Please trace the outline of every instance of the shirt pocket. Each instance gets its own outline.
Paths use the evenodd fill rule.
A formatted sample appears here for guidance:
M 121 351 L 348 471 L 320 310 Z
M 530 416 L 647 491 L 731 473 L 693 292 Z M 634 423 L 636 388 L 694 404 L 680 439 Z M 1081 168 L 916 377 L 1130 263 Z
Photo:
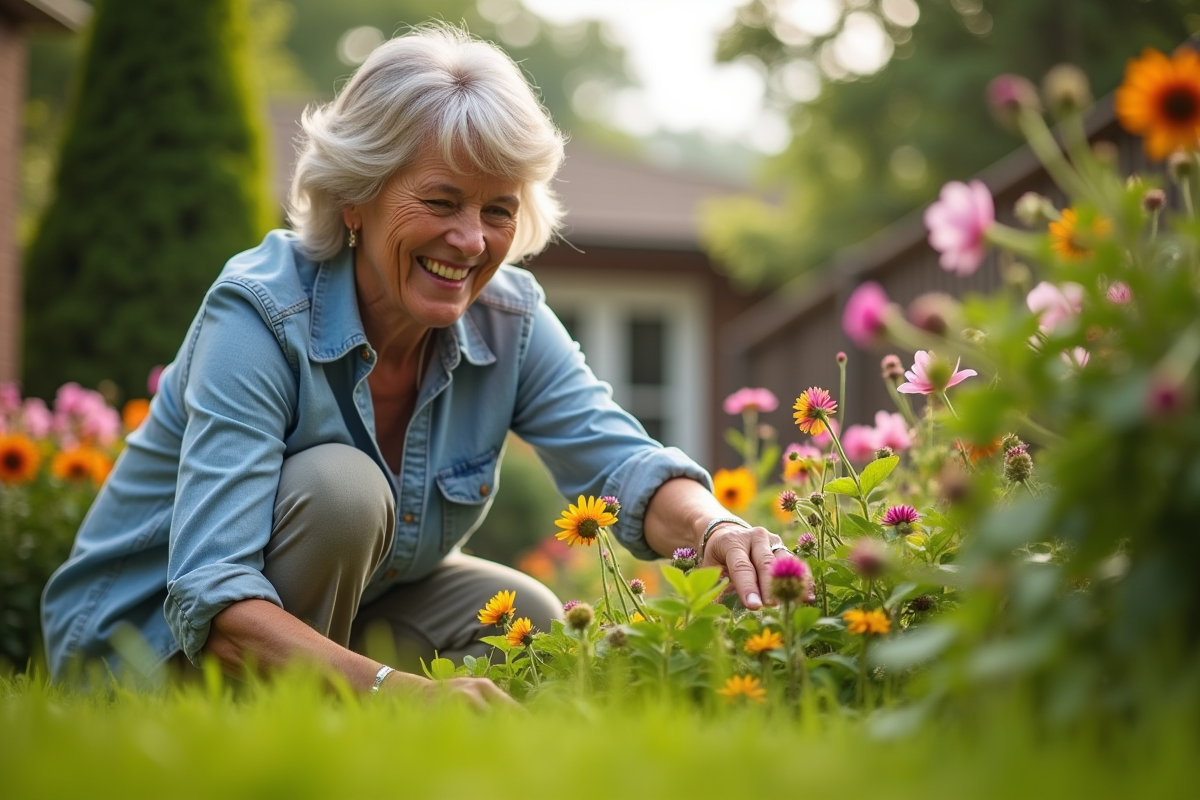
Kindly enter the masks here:
M 498 487 L 499 448 L 494 448 L 484 454 L 437 472 L 436 481 L 440 491 L 442 510 L 442 551 L 447 552 L 457 545 L 464 543 L 479 525 L 485 516 Z

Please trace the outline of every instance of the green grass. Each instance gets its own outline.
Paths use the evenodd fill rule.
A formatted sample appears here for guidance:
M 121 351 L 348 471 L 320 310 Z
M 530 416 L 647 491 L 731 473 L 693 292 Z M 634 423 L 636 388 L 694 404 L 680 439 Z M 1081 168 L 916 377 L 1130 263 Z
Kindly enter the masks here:
M 1039 733 L 1026 706 L 1002 702 L 968 722 L 929 724 L 902 736 L 880 739 L 871 723 L 839 715 L 799 722 L 762 708 L 709 710 L 644 702 L 597 709 L 564 702 L 524 711 L 480 714 L 451 703 L 420 705 L 399 701 L 330 696 L 310 677 L 293 675 L 237 693 L 224 686 L 185 686 L 157 692 L 71 693 L 20 677 L 0 681 L 0 784 L 6 797 L 352 798 L 365 797 L 465 798 L 733 798 L 1019 798 L 1163 798 L 1195 796 L 1200 745 L 1193 702 L 1162 711 L 1102 737 L 1096 730 Z

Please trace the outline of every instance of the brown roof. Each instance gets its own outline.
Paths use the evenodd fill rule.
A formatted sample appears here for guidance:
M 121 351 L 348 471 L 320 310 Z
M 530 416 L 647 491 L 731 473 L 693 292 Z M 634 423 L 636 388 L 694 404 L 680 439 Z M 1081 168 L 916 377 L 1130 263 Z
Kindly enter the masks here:
M 92 13 L 92 7 L 81 0 L 0 0 L 0 18 L 24 25 L 31 25 L 56 28 L 60 30 L 77 31 L 87 23 Z

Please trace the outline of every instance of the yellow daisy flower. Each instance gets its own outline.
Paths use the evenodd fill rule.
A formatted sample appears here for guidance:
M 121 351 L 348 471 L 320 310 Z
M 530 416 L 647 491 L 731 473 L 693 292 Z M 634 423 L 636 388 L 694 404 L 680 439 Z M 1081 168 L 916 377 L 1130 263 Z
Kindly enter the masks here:
M 836 412 L 837 404 L 830 396 L 827 390 L 811 387 L 798 397 L 793 407 L 795 411 L 793 416 L 797 425 L 802 432 L 814 436 L 818 436 L 827 430 L 830 416 Z
M 743 466 L 732 470 L 719 469 L 713 476 L 714 494 L 724 507 L 734 512 L 739 512 L 744 510 L 749 506 L 757 491 L 756 479 L 752 473 Z
M 745 644 L 745 651 L 752 655 L 759 655 L 768 651 L 783 648 L 783 641 L 779 632 L 767 629 L 760 632 L 752 636 Z
M 36 477 L 41 458 L 36 446 L 29 438 L 20 434 L 0 434 L 0 483 L 13 485 L 28 483 Z
M 1080 260 L 1090 255 L 1093 251 L 1079 240 L 1082 232 L 1085 241 L 1101 237 L 1108 233 L 1112 226 L 1110 221 L 1101 217 L 1094 218 L 1088 230 L 1080 231 L 1077 213 L 1074 209 L 1068 208 L 1062 210 L 1059 220 L 1049 223 L 1049 232 L 1052 250 L 1069 260 Z
M 749 675 L 741 676 L 736 675 L 729 678 L 722 688 L 717 690 L 717 694 L 724 696 L 730 702 L 734 702 L 740 695 L 749 700 L 760 703 L 765 702 L 767 692 L 761 685 L 761 681 L 757 678 Z
M 890 619 L 882 609 L 875 609 L 867 611 L 859 609 L 852 609 L 842 614 L 843 618 L 846 622 L 848 631 L 853 635 L 876 634 L 886 634 L 890 629 Z
M 485 625 L 494 625 L 498 626 L 506 624 L 511 621 L 515 613 L 515 591 L 500 591 L 488 601 L 485 607 L 478 612 L 478 621 Z
M 527 646 L 531 643 L 533 634 L 533 627 L 530 618 L 519 618 L 513 624 L 511 628 L 506 635 L 506 639 L 508 644 L 513 647 L 523 647 Z
M 617 523 L 617 516 L 607 511 L 607 505 L 601 498 L 579 496 L 577 504 L 570 504 L 568 510 L 563 512 L 562 519 L 555 520 L 555 526 L 565 529 L 556 534 L 556 538 L 565 542 L 569 545 L 582 544 L 590 547 L 599 534 L 601 528 L 612 526 Z

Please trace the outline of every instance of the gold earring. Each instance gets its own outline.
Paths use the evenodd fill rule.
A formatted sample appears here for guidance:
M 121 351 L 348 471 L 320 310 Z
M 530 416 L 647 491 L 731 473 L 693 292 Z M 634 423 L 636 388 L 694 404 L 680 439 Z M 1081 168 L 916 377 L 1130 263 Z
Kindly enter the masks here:
M 354 249 L 357 245 L 357 228 L 350 228 L 349 233 L 348 244 L 349 248 Z

